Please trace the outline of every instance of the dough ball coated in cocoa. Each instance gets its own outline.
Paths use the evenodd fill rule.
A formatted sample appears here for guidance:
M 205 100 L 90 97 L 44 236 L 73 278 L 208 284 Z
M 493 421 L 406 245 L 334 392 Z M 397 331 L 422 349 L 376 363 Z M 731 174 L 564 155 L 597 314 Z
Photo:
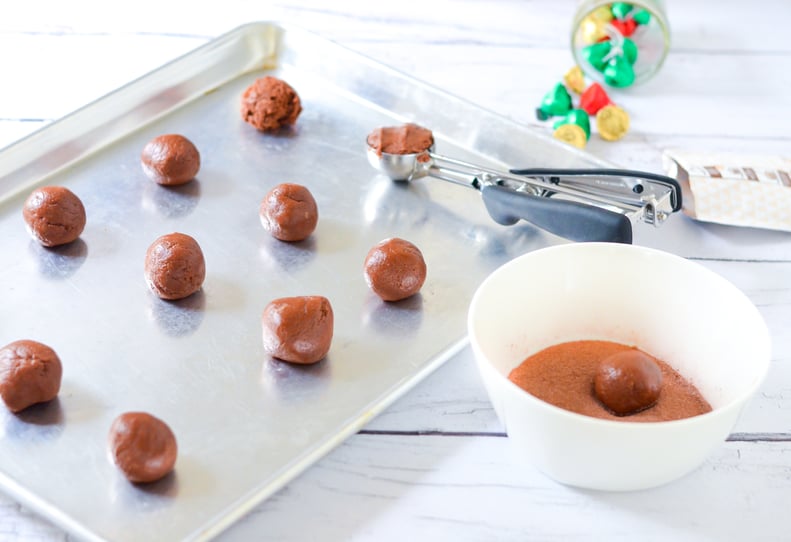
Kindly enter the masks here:
M 262 313 L 263 342 L 265 351 L 273 357 L 286 361 L 299 364 L 309 364 L 317 362 L 326 357 L 331 345 L 334 328 L 334 317 L 332 308 L 328 299 L 321 296 L 298 296 L 275 299 L 268 304 Z
M 162 478 L 174 469 L 178 451 L 176 438 L 169 426 L 161 420 L 145 412 L 127 412 L 117 417 L 111 425 L 108 438 L 109 449 L 114 462 L 130 482 L 139 483 L 153 482 Z
M 59 358 L 52 348 L 36 341 L 28 340 L 20 340 L 11 343 L 0 349 L 0 396 L 11 412 L 18 412 L 34 404 L 50 401 L 56 397 L 60 389 L 62 374 L 62 366 Z
M 195 239 L 188 235 L 181 233 L 170 233 L 157 238 L 147 250 L 145 258 L 145 275 L 148 285 L 160 298 L 168 300 L 177 300 L 188 296 L 196 292 L 200 289 L 205 278 L 206 270 L 203 252 Z
M 409 297 L 417 293 L 421 288 L 426 278 L 427 268 L 421 251 L 413 244 L 408 241 L 398 238 L 390 238 L 382 241 L 369 250 L 364 263 L 364 277 L 369 287 L 381 298 L 386 301 L 398 301 Z
M 318 220 L 318 210 L 316 202 L 311 193 L 306 187 L 296 184 L 284 183 L 276 186 L 266 194 L 260 205 L 259 214 L 262 225 L 271 235 L 280 240 L 291 242 L 304 240 L 315 230 Z
M 147 143 L 142 152 L 141 159 L 143 170 L 151 180 L 162 185 L 180 185 L 191 181 L 197 174 L 200 168 L 200 155 L 198 150 L 192 142 L 184 136 L 176 134 L 168 134 L 158 136 Z
M 295 124 L 302 108 L 299 96 L 289 84 L 275 77 L 266 76 L 258 79 L 244 91 L 242 98 L 241 113 L 242 118 L 258 130 L 264 132 L 276 132 L 282 127 Z
M 70 243 L 77 239 L 83 231 L 86 224 L 86 213 L 82 202 L 75 194 L 65 187 L 57 186 L 49 186 L 35 189 L 25 201 L 23 208 L 23 218 L 31 235 L 43 246 L 52 247 Z
M 653 358 L 637 349 L 631 349 L 611 355 L 600 362 L 594 377 L 594 393 L 601 403 L 616 415 L 623 416 L 635 413 L 646 409 L 654 405 L 659 397 L 662 385 L 662 373 L 660 368 Z

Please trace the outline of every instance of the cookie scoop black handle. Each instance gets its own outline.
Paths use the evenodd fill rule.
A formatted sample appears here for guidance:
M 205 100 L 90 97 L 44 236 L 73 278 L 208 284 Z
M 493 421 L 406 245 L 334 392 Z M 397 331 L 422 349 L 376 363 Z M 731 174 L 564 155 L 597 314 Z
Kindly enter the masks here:
M 593 241 L 614 242 L 632 244 L 632 226 L 628 217 L 623 214 L 580 202 L 542 197 L 491 184 L 480 187 L 481 194 L 489 215 L 498 223 L 504 225 L 512 225 L 523 219 L 538 227 L 561 237 L 575 241 Z

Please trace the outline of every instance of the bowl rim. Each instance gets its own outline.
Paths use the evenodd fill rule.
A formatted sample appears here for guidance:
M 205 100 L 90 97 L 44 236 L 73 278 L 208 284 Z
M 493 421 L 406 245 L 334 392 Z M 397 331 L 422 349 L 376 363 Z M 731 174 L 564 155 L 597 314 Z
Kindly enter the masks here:
M 695 261 L 658 249 L 636 245 L 602 242 L 587 242 L 585 243 L 570 243 L 540 248 L 521 255 L 507 262 L 488 275 L 477 288 L 469 305 L 467 321 L 468 337 L 473 351 L 476 364 L 486 366 L 496 375 L 496 379 L 539 408 L 547 409 L 555 415 L 567 417 L 571 421 L 588 423 L 614 429 L 623 427 L 633 430 L 637 427 L 646 428 L 675 428 L 703 423 L 710 419 L 719 417 L 728 411 L 742 408 L 758 390 L 766 379 L 772 362 L 772 347 L 771 336 L 765 321 L 756 307 L 743 291 L 725 278 Z M 671 260 L 679 264 L 695 268 L 719 282 L 745 301 L 760 324 L 761 341 L 766 346 L 766 355 L 759 373 L 749 387 L 728 402 L 705 413 L 681 419 L 660 421 L 639 421 L 603 419 L 579 413 L 554 405 L 539 398 L 517 385 L 499 371 L 482 352 L 474 333 L 474 316 L 485 286 L 491 282 L 501 271 L 514 266 L 520 265 L 523 260 L 550 252 L 582 250 L 595 250 L 603 246 L 610 250 L 621 250 L 625 252 L 639 252 Z M 581 338 L 573 340 L 606 340 Z

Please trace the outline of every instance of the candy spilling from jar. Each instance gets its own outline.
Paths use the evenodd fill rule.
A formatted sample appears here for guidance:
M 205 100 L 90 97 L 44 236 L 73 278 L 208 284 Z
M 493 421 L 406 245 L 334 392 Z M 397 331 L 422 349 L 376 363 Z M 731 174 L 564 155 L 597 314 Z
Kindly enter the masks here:
M 595 79 L 615 88 L 624 88 L 649 77 L 657 71 L 663 62 L 669 47 L 669 30 L 661 2 L 644 0 L 636 3 L 616 2 L 603 4 L 593 1 L 583 2 L 575 18 L 572 30 L 572 46 L 575 57 L 583 72 Z
M 595 117 L 597 131 L 600 137 L 607 141 L 615 141 L 622 138 L 629 130 L 629 115 L 621 108 L 614 104 L 602 86 L 595 82 L 585 87 L 584 76 L 576 65 L 564 77 L 564 83 L 557 83 L 544 97 L 541 104 L 536 110 L 536 116 L 541 122 L 556 117 L 553 127 L 554 138 L 579 148 L 584 148 L 591 136 L 591 117 Z M 579 95 L 576 108 L 570 90 Z

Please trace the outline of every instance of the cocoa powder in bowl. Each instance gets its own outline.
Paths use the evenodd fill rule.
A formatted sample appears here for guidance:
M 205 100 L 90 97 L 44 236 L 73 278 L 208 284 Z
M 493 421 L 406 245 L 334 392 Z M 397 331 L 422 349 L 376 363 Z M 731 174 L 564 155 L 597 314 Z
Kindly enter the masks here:
M 594 417 L 619 421 L 653 422 L 674 420 L 700 415 L 713 409 L 693 384 L 688 381 L 667 363 L 633 347 L 609 341 L 593 340 L 580 340 L 553 345 L 530 356 L 510 372 L 509 379 L 530 394 L 548 403 L 570 411 Z M 661 390 L 657 399 L 650 408 L 644 408 L 627 416 L 616 414 L 596 397 L 594 380 L 602 362 L 609 357 L 633 351 L 639 352 L 654 361 L 661 373 Z

